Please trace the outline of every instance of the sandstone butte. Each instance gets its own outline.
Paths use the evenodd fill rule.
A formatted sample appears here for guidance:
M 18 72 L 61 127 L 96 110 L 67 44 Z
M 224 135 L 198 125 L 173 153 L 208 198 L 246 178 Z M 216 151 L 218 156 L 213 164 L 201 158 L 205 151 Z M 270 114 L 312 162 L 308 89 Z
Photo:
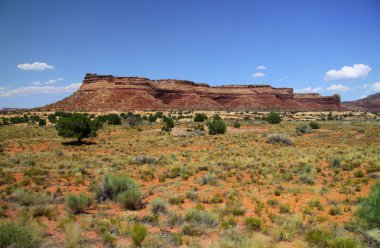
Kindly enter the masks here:
M 315 93 L 301 94 L 294 93 L 292 88 L 274 88 L 269 85 L 240 85 L 210 86 L 204 83 L 195 83 L 190 81 L 169 79 L 161 80 L 151 80 L 147 78 L 135 77 L 116 77 L 109 75 L 86 74 L 83 82 L 80 88 L 70 96 L 53 104 L 47 105 L 37 109 L 43 111 L 89 111 L 94 112 L 140 110 L 233 110 L 237 111 L 250 110 L 305 111 L 332 111 L 341 109 L 340 95 L 324 96 Z

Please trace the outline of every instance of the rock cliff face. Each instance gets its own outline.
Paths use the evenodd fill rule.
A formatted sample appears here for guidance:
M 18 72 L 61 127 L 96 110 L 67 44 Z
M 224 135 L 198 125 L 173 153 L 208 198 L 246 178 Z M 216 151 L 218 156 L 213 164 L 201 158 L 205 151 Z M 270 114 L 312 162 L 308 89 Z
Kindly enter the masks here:
M 349 110 L 363 111 L 372 112 L 380 112 L 380 93 L 376 93 L 365 98 L 354 101 L 343 102 L 342 104 L 344 108 L 345 108 Z
M 67 98 L 52 104 L 39 108 L 40 110 L 49 111 L 107 111 L 150 110 L 187 109 L 196 110 L 285 110 L 289 111 L 340 110 L 340 95 L 326 96 L 321 96 L 318 94 L 295 94 L 291 88 L 274 88 L 269 85 L 236 85 L 218 86 L 212 87 L 206 84 L 200 83 L 195 83 L 190 81 L 169 79 L 163 80 L 151 80 L 147 78 L 133 77 L 116 77 L 108 75 L 87 74 L 80 89 Z

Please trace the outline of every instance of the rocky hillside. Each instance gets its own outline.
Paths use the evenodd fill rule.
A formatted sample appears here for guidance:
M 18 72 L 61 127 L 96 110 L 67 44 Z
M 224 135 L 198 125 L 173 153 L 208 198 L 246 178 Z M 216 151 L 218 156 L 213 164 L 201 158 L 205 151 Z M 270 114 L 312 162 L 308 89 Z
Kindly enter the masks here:
M 153 110 L 183 109 L 202 110 L 284 110 L 293 111 L 328 110 L 340 110 L 340 95 L 326 96 L 321 96 L 318 94 L 295 94 L 291 88 L 274 88 L 269 85 L 238 85 L 218 86 L 212 87 L 207 84 L 200 83 L 196 83 L 189 81 L 168 79 L 164 80 L 151 80 L 147 78 L 133 77 L 116 77 L 108 75 L 87 74 L 80 89 L 69 97 L 55 103 L 39 108 L 39 110 L 50 111 L 102 111 Z
M 343 107 L 348 109 L 351 110 L 361 111 L 374 112 L 380 112 L 380 93 L 375 93 L 377 94 L 369 95 L 368 97 L 354 101 L 350 101 L 344 102 L 342 104 Z

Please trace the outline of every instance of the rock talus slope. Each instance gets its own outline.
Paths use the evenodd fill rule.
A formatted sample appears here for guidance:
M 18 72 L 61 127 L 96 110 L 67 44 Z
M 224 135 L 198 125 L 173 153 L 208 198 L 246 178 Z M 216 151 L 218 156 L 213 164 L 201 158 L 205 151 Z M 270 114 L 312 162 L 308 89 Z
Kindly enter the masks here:
M 39 108 L 39 110 L 48 111 L 116 111 L 139 110 L 165 110 L 178 109 L 201 110 L 277 110 L 297 111 L 340 110 L 340 95 L 326 96 L 321 96 L 318 94 L 295 94 L 291 88 L 274 88 L 269 85 L 236 85 L 218 86 L 212 87 L 203 83 L 195 83 L 190 81 L 169 79 L 163 80 L 151 80 L 147 78 L 135 77 L 116 77 L 109 75 L 86 74 L 84 81 L 80 88 L 70 96 L 58 102 Z

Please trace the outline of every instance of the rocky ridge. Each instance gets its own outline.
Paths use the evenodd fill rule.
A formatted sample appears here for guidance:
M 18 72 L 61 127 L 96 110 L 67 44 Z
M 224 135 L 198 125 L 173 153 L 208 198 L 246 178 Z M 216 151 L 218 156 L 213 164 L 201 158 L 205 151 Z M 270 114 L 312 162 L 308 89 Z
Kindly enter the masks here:
M 250 110 L 308 111 L 325 111 L 340 110 L 340 95 L 326 96 L 322 96 L 314 93 L 304 94 L 298 94 L 294 93 L 292 88 L 274 88 L 269 85 L 238 85 L 210 86 L 204 83 L 195 83 L 191 81 L 170 79 L 160 80 L 151 80 L 147 78 L 135 77 L 116 77 L 109 75 L 86 74 L 83 82 L 80 88 L 70 96 L 55 103 L 39 108 L 39 110 L 46 111 L 117 111 L 140 110 L 170 110 L 174 109 L 201 110 L 233 110 L 237 111 Z

